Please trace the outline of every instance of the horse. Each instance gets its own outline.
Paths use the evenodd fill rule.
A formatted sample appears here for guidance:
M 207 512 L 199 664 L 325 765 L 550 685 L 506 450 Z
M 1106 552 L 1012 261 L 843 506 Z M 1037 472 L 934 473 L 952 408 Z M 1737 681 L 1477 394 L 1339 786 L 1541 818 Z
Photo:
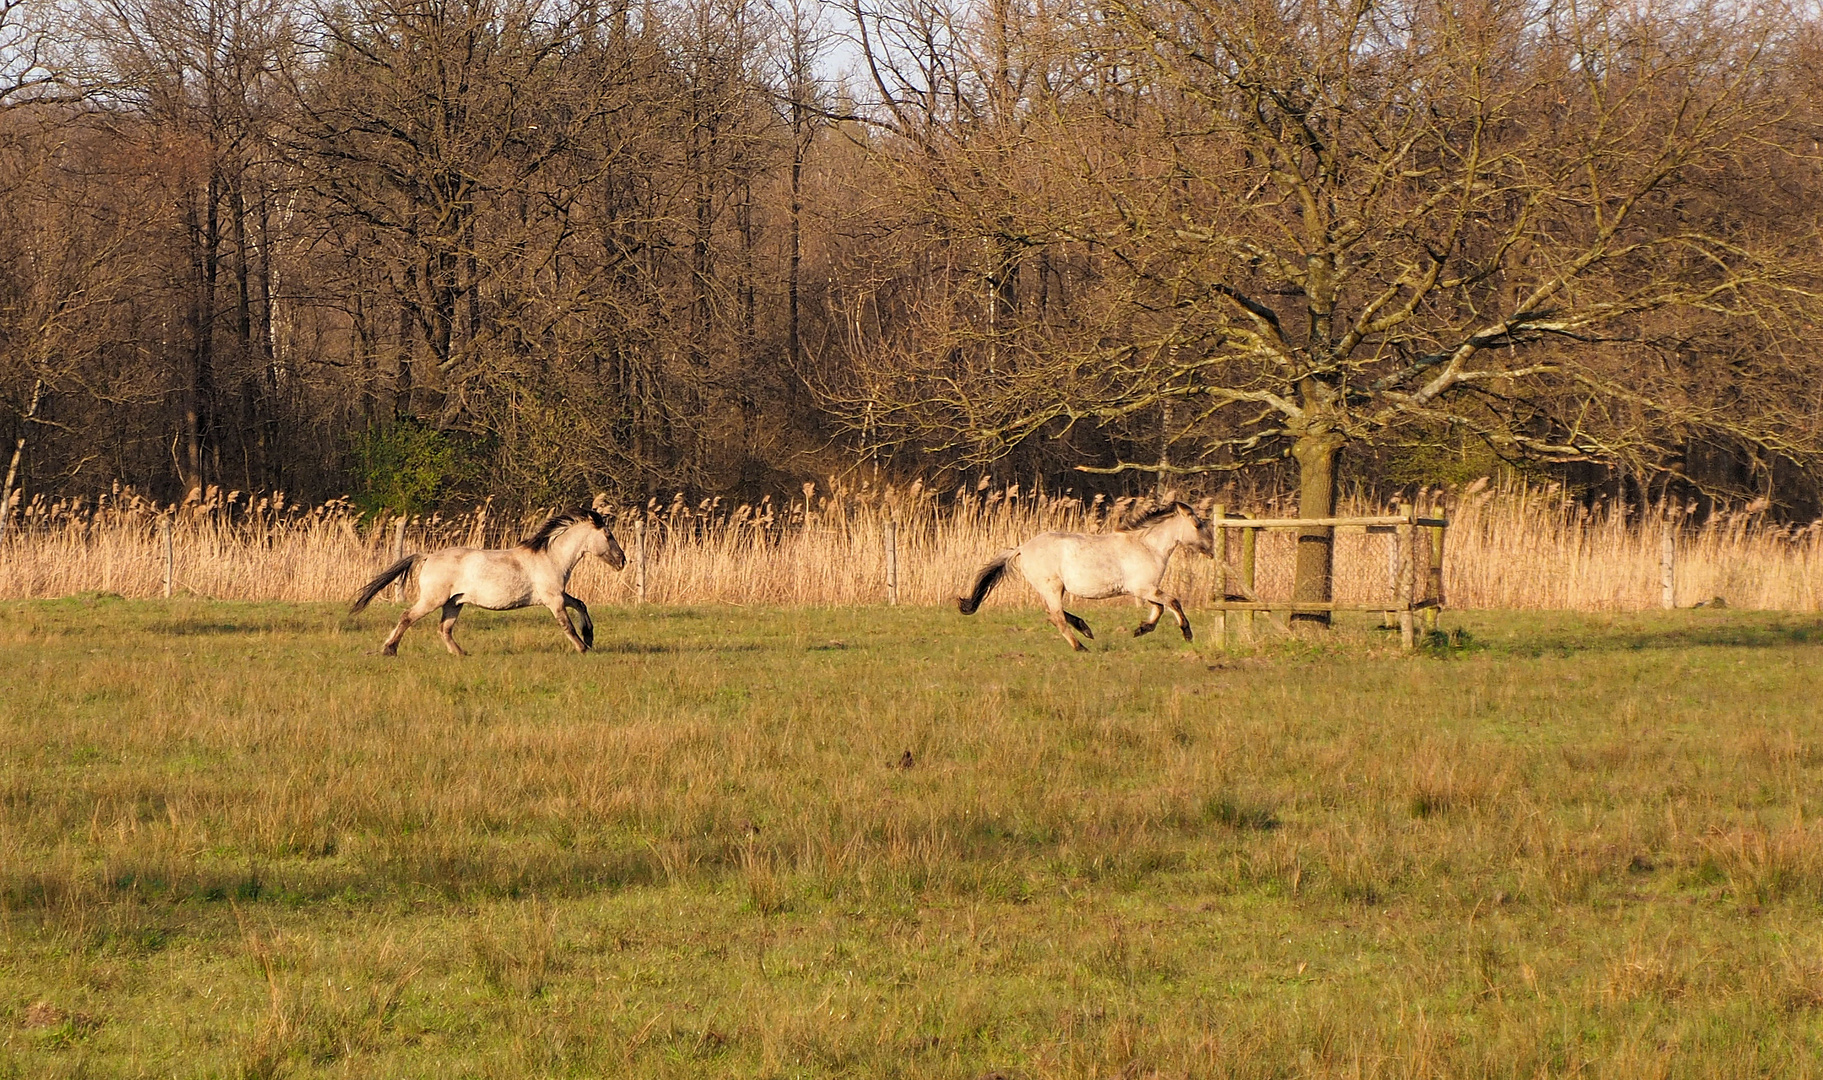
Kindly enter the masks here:
M 606 559 L 616 571 L 625 565 L 625 554 L 609 529 L 608 519 L 593 509 L 578 507 L 555 513 L 532 534 L 508 549 L 445 548 L 430 554 L 418 553 L 402 558 L 365 585 L 351 606 L 351 614 L 361 612 L 383 588 L 420 566 L 417 600 L 402 616 L 382 647 L 382 655 L 395 656 L 399 641 L 413 623 L 441 605 L 443 615 L 438 629 L 446 649 L 458 656 L 467 655 L 453 638 L 453 627 L 464 603 L 492 610 L 511 610 L 536 604 L 549 609 L 578 653 L 592 648 L 595 628 L 585 603 L 564 591 L 576 564 L 585 553 Z M 572 625 L 565 609 L 575 608 L 581 619 L 581 635 Z
M 1176 502 L 1151 512 L 1110 534 L 1045 532 L 999 554 L 979 571 L 968 595 L 957 599 L 961 614 L 972 615 L 1010 567 L 1015 567 L 1044 600 L 1049 619 L 1075 651 L 1087 651 L 1073 630 L 1092 640 L 1095 636 L 1086 622 L 1063 607 L 1066 592 L 1084 599 L 1102 599 L 1131 594 L 1149 612 L 1133 632 L 1136 638 L 1152 631 L 1166 608 L 1172 612 L 1186 642 L 1193 640 L 1193 632 L 1178 599 L 1158 589 L 1172 555 L 1180 545 L 1201 554 L 1213 556 L 1213 530 L 1186 503 Z

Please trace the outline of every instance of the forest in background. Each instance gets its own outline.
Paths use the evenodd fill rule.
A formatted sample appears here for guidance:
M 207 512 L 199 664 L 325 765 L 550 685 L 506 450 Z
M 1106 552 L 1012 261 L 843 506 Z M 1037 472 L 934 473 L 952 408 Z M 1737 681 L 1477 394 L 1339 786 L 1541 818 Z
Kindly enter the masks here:
M 1531 2 L 1110 0 L 1104 3 L 920 0 L 390 0 L 350 5 L 271 0 L 0 0 L 0 497 L 93 496 L 122 484 L 160 501 L 204 501 L 211 486 L 415 512 L 482 501 L 534 507 L 596 491 L 641 501 L 661 491 L 752 498 L 861 467 L 948 484 L 983 471 L 1085 492 L 1268 480 L 1299 491 L 1307 515 L 1333 507 L 1339 477 L 1375 485 L 1467 480 L 1505 464 L 1592 486 L 1628 501 L 1731 499 L 1804 520 L 1817 515 L 1823 403 L 1816 339 L 1823 274 L 1820 20 L 1814 8 Z

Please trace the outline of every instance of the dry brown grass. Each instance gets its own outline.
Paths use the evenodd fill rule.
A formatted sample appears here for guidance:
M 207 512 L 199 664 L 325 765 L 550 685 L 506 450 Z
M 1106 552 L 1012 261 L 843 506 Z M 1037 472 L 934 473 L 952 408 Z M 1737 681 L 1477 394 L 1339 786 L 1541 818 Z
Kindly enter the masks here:
M 652 602 L 839 606 L 879 604 L 887 600 L 885 521 L 897 521 L 899 601 L 915 605 L 947 605 L 987 557 L 1040 531 L 1111 529 L 1129 504 L 1051 495 L 1019 487 L 939 492 L 922 486 L 848 488 L 838 484 L 785 501 L 730 506 L 720 500 L 647 505 L 647 599 Z M 1624 611 L 1659 607 L 1662 538 L 1674 532 L 1678 551 L 1676 590 L 1682 606 L 1721 597 L 1734 607 L 1812 612 L 1823 606 L 1823 524 L 1780 528 L 1754 512 L 1725 513 L 1698 523 L 1674 507 L 1642 516 L 1611 505 L 1590 510 L 1553 489 L 1477 485 L 1460 494 L 1426 494 L 1420 505 L 1449 515 L 1445 585 L 1448 606 L 1473 609 Z M 95 504 L 37 501 L 25 508 L 0 553 L 0 599 L 50 598 L 94 592 L 153 598 L 163 591 L 162 516 L 172 520 L 176 592 L 218 599 L 328 601 L 348 598 L 389 559 L 398 518 L 365 518 L 345 499 L 307 508 L 230 492 L 189 508 L 161 507 L 128 491 Z M 468 513 L 409 518 L 406 548 L 508 544 L 535 524 L 538 516 L 503 516 L 484 507 Z M 1343 529 L 1338 538 L 1337 600 L 1370 605 L 1389 596 L 1388 538 Z M 635 599 L 635 575 L 589 561 L 579 568 L 575 592 L 591 602 L 628 603 Z M 1261 537 L 1258 587 L 1268 597 L 1289 593 L 1292 537 L 1282 531 Z M 1194 606 L 1214 592 L 1215 565 L 1205 559 L 1179 559 L 1170 586 Z M 1288 515 L 1289 500 L 1268 499 L 1229 509 L 1263 517 Z M 620 510 L 617 529 L 631 555 L 638 507 Z M 997 604 L 1030 605 L 1031 592 L 1017 586 L 996 593 Z M 1382 513 L 1388 508 L 1354 500 L 1347 513 Z
M 1277 638 L 1244 654 L 1111 632 L 1079 656 L 1022 611 L 670 607 L 603 609 L 597 653 L 573 655 L 536 613 L 476 618 L 464 661 L 415 636 L 393 661 L 372 656 L 385 616 L 345 617 L 337 606 L 81 598 L 0 607 L 0 1076 L 545 1077 L 1260 1077 L 1817 1076 L 1823 1056 L 1823 830 L 1818 616 L 1730 612 L 1451 614 L 1470 644 L 1406 655 L 1380 634 L 1346 626 L 1324 644 Z

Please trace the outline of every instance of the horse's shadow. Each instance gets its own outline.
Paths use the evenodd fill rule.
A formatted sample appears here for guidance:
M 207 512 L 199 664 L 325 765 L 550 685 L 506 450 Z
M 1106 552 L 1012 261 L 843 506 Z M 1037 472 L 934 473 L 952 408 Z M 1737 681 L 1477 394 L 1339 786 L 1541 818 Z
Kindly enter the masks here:
M 711 642 L 691 643 L 656 643 L 632 641 L 597 643 L 591 650 L 595 652 L 635 655 L 700 653 L 744 653 L 764 651 L 764 646 L 758 643 L 744 642 L 720 644 Z
M 157 629 L 159 633 L 174 637 L 197 636 L 229 636 L 268 633 L 302 633 L 314 629 L 313 625 L 300 621 L 270 621 L 238 622 L 216 621 L 198 621 L 164 624 Z
M 763 651 L 764 645 L 746 642 L 723 644 L 709 642 L 695 643 L 659 643 L 636 641 L 598 641 L 590 648 L 590 653 L 626 656 L 638 656 L 745 653 Z M 517 647 L 504 644 L 496 648 L 486 642 L 486 631 L 474 635 L 482 642 L 477 648 L 476 655 L 511 656 L 530 656 L 560 654 L 571 654 L 571 650 L 533 644 Z

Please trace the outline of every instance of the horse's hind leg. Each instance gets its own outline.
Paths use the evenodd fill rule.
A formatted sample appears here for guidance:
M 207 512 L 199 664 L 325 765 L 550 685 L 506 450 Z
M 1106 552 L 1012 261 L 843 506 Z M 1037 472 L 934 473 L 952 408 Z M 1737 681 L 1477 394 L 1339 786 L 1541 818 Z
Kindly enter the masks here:
M 1090 640 L 1094 640 L 1094 635 L 1089 625 L 1084 620 L 1072 613 L 1065 610 L 1063 616 L 1070 626 Z
M 1070 617 L 1059 607 L 1048 610 L 1048 618 L 1075 651 L 1087 651 L 1085 647 L 1073 632 Z
M 1073 626 L 1081 626 L 1086 634 L 1087 626 L 1063 608 L 1065 594 L 1060 581 L 1052 580 L 1033 581 L 1028 575 L 1027 580 L 1039 594 L 1046 608 L 1049 621 L 1056 627 L 1074 651 L 1088 651 L 1072 630 Z
M 383 644 L 380 654 L 395 657 L 398 645 L 404 634 L 414 622 L 428 614 L 432 609 L 439 605 L 435 602 L 427 602 L 427 598 L 421 596 L 418 602 L 401 615 L 399 622 Z
M 587 607 L 581 600 L 566 592 L 563 597 L 563 607 L 574 609 L 579 613 L 581 620 L 581 627 L 580 631 L 585 647 L 592 648 L 594 643 L 594 626 L 591 615 Z
M 458 656 L 466 656 L 466 653 L 453 638 L 453 629 L 463 604 L 453 596 L 442 605 L 442 616 L 439 626 L 439 631 L 442 641 L 450 652 Z
M 589 645 L 577 633 L 567 616 L 565 609 L 568 605 L 565 600 L 560 598 L 558 602 L 549 608 L 562 629 L 566 637 L 579 653 L 588 651 Z

